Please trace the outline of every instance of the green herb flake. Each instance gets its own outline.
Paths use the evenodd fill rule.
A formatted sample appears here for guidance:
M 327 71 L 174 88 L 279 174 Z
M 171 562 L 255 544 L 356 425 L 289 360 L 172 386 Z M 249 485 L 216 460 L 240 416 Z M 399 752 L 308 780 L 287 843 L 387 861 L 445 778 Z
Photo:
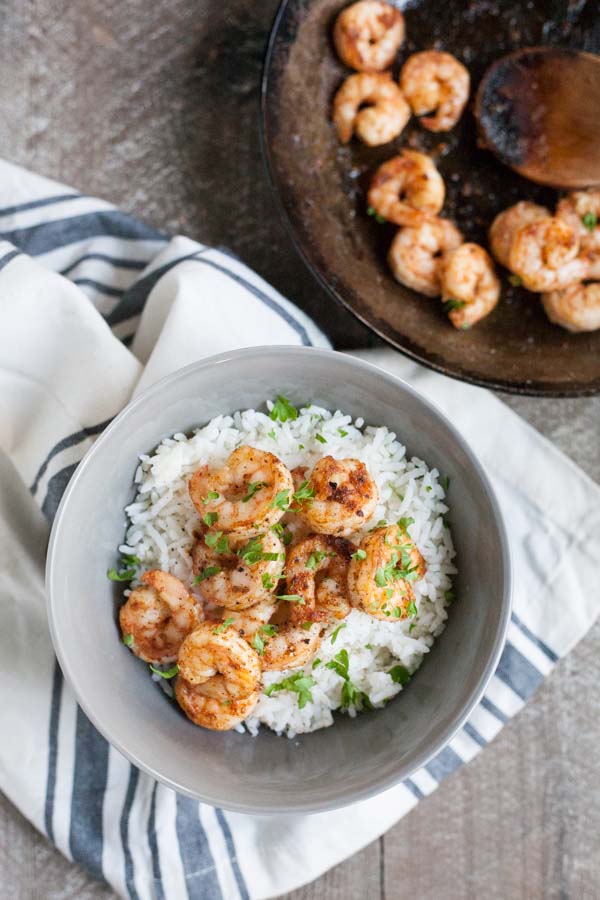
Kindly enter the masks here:
M 374 650 L 375 649 L 373 645 L 369 643 L 365 645 L 365 649 L 372 650 Z
M 378 224 L 383 224 L 387 221 L 384 217 L 377 213 L 373 206 L 367 206 L 367 215 L 375 219 Z
M 440 483 L 445 493 L 447 493 L 447 492 L 449 488 L 450 480 L 449 476 L 446 475 L 440 478 Z
M 312 669 L 314 669 L 318 667 L 322 662 L 323 661 L 319 658 L 317 658 L 313 661 L 312 665 Z
M 265 643 L 257 630 L 254 636 L 252 643 L 252 647 L 256 650 L 259 655 L 264 655 L 265 649 Z
M 124 634 L 122 638 L 122 641 L 125 646 L 130 647 L 133 645 L 134 639 L 133 634 Z
M 585 228 L 590 231 L 594 229 L 598 223 L 598 219 L 597 215 L 592 212 L 586 212 L 582 217 L 582 222 Z
M 366 559 L 367 555 L 366 551 L 360 548 L 356 551 L 356 552 L 352 554 L 352 559 L 357 560 L 362 560 Z
M 330 637 L 331 644 L 335 644 L 338 636 L 341 630 L 347 627 L 347 623 L 343 621 L 340 625 L 335 628 Z
M 269 557 L 274 557 L 273 561 L 278 560 L 278 554 L 266 554 L 263 550 L 262 540 L 264 535 L 260 534 L 253 537 L 242 547 L 237 552 L 238 557 L 244 561 L 248 566 L 253 565 Z
M 204 539 L 206 544 L 209 548 L 213 549 L 218 553 L 230 553 L 229 538 L 220 531 L 214 532 L 206 534 Z
M 409 526 L 415 523 L 415 519 L 412 517 L 403 517 L 398 520 L 397 525 L 406 533 Z
M 275 508 L 279 509 L 284 512 L 288 509 L 290 504 L 289 497 L 290 490 L 285 488 L 285 490 L 278 492 L 273 500 L 270 505 L 270 508 Z
M 514 287 L 519 287 L 522 285 L 522 281 L 521 277 L 513 273 L 511 273 L 508 278 L 509 283 Z
M 218 521 L 218 513 L 214 512 L 209 512 L 203 516 L 203 520 L 207 527 L 210 527 Z
M 278 630 L 278 626 L 270 624 L 265 624 L 260 627 L 260 631 L 268 637 L 272 637 L 276 634 Z
M 414 622 L 412 622 L 409 627 L 408 632 L 410 635 L 412 632 L 416 627 L 416 623 Z
M 227 630 L 234 622 L 236 620 L 233 618 L 228 618 L 221 622 L 216 628 L 212 629 L 214 634 L 220 634 Z
M 342 438 L 346 437 L 348 434 L 348 432 L 342 428 L 338 428 L 338 432 Z
M 396 665 L 390 670 L 389 670 L 388 674 L 394 682 L 399 684 L 403 686 L 409 682 L 411 678 L 411 675 L 405 667 L 401 665 Z
M 298 693 L 298 708 L 303 709 L 306 703 L 313 700 L 311 689 L 317 682 L 310 676 L 305 675 L 304 671 L 300 671 L 279 682 L 270 685 L 263 691 L 267 696 L 271 696 L 275 691 L 286 690 Z
M 177 663 L 173 667 L 167 670 L 162 670 L 157 668 L 152 665 L 149 666 L 150 670 L 155 674 L 165 679 L 171 679 L 177 675 L 179 671 L 179 667 Z
M 202 504 L 207 505 L 210 501 L 214 500 L 219 499 L 220 495 L 218 492 L 214 491 L 209 491 L 206 498 L 202 498 Z
M 301 624 L 302 629 L 307 631 L 311 629 L 313 623 L 310 621 L 306 621 Z
M 272 429 L 268 432 L 267 433 L 267 437 L 271 438 L 272 440 L 276 440 L 276 434 L 274 429 Z
M 276 585 L 276 583 L 268 572 L 264 572 L 261 577 L 263 587 L 267 590 L 270 591 L 274 589 Z
M 306 562 L 305 567 L 310 570 L 316 569 L 316 566 L 322 562 L 328 555 L 327 553 L 317 550 L 310 554 L 310 555 Z
M 314 489 L 309 486 L 309 481 L 307 480 L 300 484 L 299 488 L 293 493 L 293 501 L 298 504 L 309 503 L 314 499 Z
M 121 569 L 118 571 L 114 567 L 107 571 L 107 576 L 111 581 L 122 582 L 127 582 L 132 580 L 136 574 L 136 569 L 134 568 Z
M 450 298 L 443 303 L 444 311 L 448 313 L 453 310 L 463 309 L 467 303 L 464 301 L 452 298 Z
M 305 600 L 301 595 L 295 594 L 283 594 L 281 595 L 276 595 L 276 599 L 296 603 L 300 605 L 305 605 Z
M 455 595 L 453 591 L 454 590 L 448 589 L 450 590 L 446 590 L 444 595 L 445 599 L 448 603 L 450 603 L 455 599 Z
M 270 418 L 275 421 L 285 422 L 289 420 L 294 420 L 298 418 L 298 411 L 284 395 L 279 395 L 276 400 L 270 413 Z
M 193 579 L 192 584 L 198 584 L 211 577 L 221 572 L 221 567 L 216 565 L 212 565 L 214 566 L 209 566 L 204 569 Z
M 460 326 L 460 330 L 466 331 L 471 329 L 471 324 L 467 322 L 463 322 Z
M 249 483 L 247 487 L 247 491 L 246 495 L 242 498 L 242 502 L 245 503 L 249 502 L 253 495 L 263 488 L 267 486 L 266 482 L 262 481 L 262 482 Z
M 349 657 L 348 651 L 344 648 L 330 661 L 326 664 L 326 668 L 335 671 L 341 678 L 348 679 Z
M 327 441 L 320 433 L 316 433 L 318 434 L 315 434 L 315 439 L 321 443 L 326 445 Z
M 411 600 L 408 605 L 407 608 L 407 612 L 408 616 L 413 618 L 417 616 L 418 612 L 417 607 L 414 601 L 415 600 Z

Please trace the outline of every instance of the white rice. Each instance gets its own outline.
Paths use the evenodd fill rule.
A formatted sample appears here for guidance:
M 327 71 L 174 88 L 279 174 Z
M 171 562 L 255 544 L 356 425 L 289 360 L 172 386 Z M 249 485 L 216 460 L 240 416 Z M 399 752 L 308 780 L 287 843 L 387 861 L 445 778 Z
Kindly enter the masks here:
M 221 466 L 234 449 L 243 443 L 275 453 L 290 469 L 299 465 L 311 466 L 327 453 L 337 458 L 353 457 L 362 460 L 379 487 L 380 501 L 373 519 L 351 538 L 356 540 L 379 520 L 394 522 L 403 516 L 415 519 L 407 530 L 426 561 L 426 575 L 413 585 L 418 613 L 411 619 L 387 623 L 354 609 L 333 639 L 338 624 L 331 626 L 318 651 L 319 664 L 308 663 L 303 671 L 316 682 L 310 688 L 313 697 L 300 709 L 298 692 L 283 689 L 268 696 L 263 693 L 245 725 L 250 733 L 256 734 L 261 723 L 289 737 L 333 724 L 333 711 L 342 708 L 343 677 L 326 665 L 344 649 L 349 654 L 348 676 L 357 690 L 368 696 L 371 706 L 380 707 L 403 689 L 387 672 L 399 664 L 412 675 L 445 626 L 455 551 L 445 517 L 448 511 L 439 472 L 414 456 L 407 460 L 405 448 L 386 427 L 365 427 L 362 419 L 355 420 L 339 411 L 334 413 L 308 404 L 293 421 L 273 422 L 267 413 L 251 410 L 217 417 L 189 437 L 181 433 L 164 440 L 151 455 L 142 455 L 135 476 L 137 494 L 126 510 L 129 525 L 120 552 L 137 556 L 143 569 L 161 568 L 188 582 L 192 579 L 191 550 L 199 518 L 187 494 L 188 476 L 200 465 Z M 267 672 L 264 677 L 265 688 L 300 670 L 289 670 L 283 673 Z M 355 717 L 358 708 L 352 704 L 343 711 Z

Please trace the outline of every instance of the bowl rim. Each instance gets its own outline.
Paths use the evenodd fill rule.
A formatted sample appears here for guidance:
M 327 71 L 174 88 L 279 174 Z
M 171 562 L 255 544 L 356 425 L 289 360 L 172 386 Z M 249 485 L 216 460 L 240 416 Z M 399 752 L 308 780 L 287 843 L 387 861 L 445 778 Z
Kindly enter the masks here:
M 498 665 L 506 640 L 512 609 L 513 565 L 507 532 L 495 493 L 483 466 L 460 433 L 438 407 L 404 380 L 365 360 L 333 350 L 295 345 L 264 345 L 225 352 L 196 361 L 161 378 L 131 400 L 98 437 L 79 463 L 63 494 L 53 522 L 48 546 L 45 573 L 46 604 L 51 640 L 61 669 L 85 715 L 104 738 L 134 765 L 157 781 L 186 796 L 234 812 L 265 815 L 288 813 L 309 814 L 337 809 L 374 796 L 406 779 L 436 756 L 457 734 L 481 699 Z M 386 778 L 374 779 L 367 785 L 353 791 L 350 796 L 319 802 L 270 804 L 264 807 L 198 793 L 179 783 L 176 779 L 160 773 L 129 750 L 106 722 L 99 721 L 94 710 L 80 691 L 73 675 L 67 644 L 62 642 L 53 586 L 55 578 L 55 560 L 61 536 L 62 523 L 68 512 L 70 498 L 86 475 L 90 462 L 104 445 L 109 442 L 118 425 L 150 397 L 161 393 L 165 387 L 186 379 L 190 373 L 251 357 L 260 357 L 270 353 L 283 353 L 288 361 L 290 353 L 306 359 L 311 356 L 326 358 L 334 355 L 356 370 L 382 378 L 411 396 L 443 424 L 467 458 L 489 500 L 497 533 L 501 559 L 503 589 L 500 599 L 501 609 L 498 626 L 491 651 L 478 682 L 472 690 L 466 703 L 430 748 L 416 757 L 414 762 Z
M 600 392 L 600 381 L 573 384 L 568 386 L 561 383 L 543 383 L 530 379 L 511 380 L 481 376 L 471 370 L 437 361 L 436 357 L 413 347 L 408 339 L 397 340 L 373 320 L 372 316 L 359 311 L 354 305 L 321 269 L 317 262 L 312 259 L 291 218 L 283 199 L 279 174 L 272 150 L 269 120 L 270 114 L 269 107 L 273 69 L 273 57 L 280 40 L 280 27 L 288 7 L 300 0 L 280 0 L 274 16 L 264 56 L 260 87 L 259 136 L 263 162 L 268 184 L 280 217 L 296 252 L 308 270 L 322 288 L 371 332 L 404 355 L 432 370 L 459 381 L 502 392 L 523 396 L 564 398 L 597 396 Z

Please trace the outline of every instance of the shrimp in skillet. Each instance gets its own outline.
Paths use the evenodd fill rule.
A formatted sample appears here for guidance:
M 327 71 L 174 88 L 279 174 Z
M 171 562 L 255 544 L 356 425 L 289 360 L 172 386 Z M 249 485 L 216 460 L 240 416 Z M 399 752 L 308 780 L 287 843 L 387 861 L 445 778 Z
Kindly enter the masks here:
M 208 532 L 197 539 L 192 552 L 193 568 L 200 591 L 205 599 L 214 604 L 229 609 L 240 610 L 252 606 L 272 593 L 281 575 L 285 555 L 282 542 L 270 531 L 253 535 L 250 539 L 233 535 L 218 539 L 214 542 L 214 533 Z M 213 547 L 206 544 L 207 537 Z
M 506 268 L 509 264 L 509 254 L 513 240 L 518 230 L 522 227 L 533 222 L 549 217 L 551 213 L 544 207 L 529 201 L 521 201 L 504 210 L 496 216 L 489 230 L 490 249 L 495 258 Z
M 205 696 L 224 701 L 245 699 L 250 696 L 259 688 L 261 669 L 257 654 L 238 634 L 225 623 L 204 622 L 189 634 L 181 645 L 178 656 L 179 675 L 191 685 L 202 686 L 202 692 Z
M 134 588 L 120 610 L 119 617 L 122 634 L 134 654 L 146 662 L 160 665 L 172 663 L 176 660 L 181 645 L 188 633 L 194 629 L 201 620 L 202 614 L 196 599 L 179 579 L 162 570 L 150 570 L 141 575 L 142 585 Z
M 307 498 L 296 503 L 292 508 L 314 531 L 323 534 L 346 536 L 364 526 L 373 517 L 379 498 L 379 492 L 364 463 L 356 459 L 336 459 L 331 456 L 325 456 L 318 461 L 309 476 L 305 475 L 307 471 L 304 467 L 299 467 L 293 472 L 297 487 L 296 497 L 304 487 Z
M 292 547 L 289 551 L 286 563 L 286 581 L 289 594 L 301 597 L 304 602 L 293 604 L 290 610 L 290 621 L 298 623 L 309 621 L 328 621 L 332 618 L 343 619 L 350 613 L 350 606 L 347 581 L 348 567 L 352 553 L 357 549 L 352 543 L 344 538 L 327 535 L 311 535 L 306 539 Z
M 364 143 L 371 147 L 390 142 L 402 132 L 410 117 L 410 109 L 399 87 L 391 78 L 390 73 L 376 73 L 372 74 L 360 73 L 348 77 L 337 91 L 333 103 L 332 119 L 340 141 L 345 144 L 351 140 L 353 133 Z
M 448 316 L 455 329 L 467 329 L 486 316 L 493 310 L 499 301 L 501 288 L 500 281 L 496 275 L 492 259 L 482 247 L 473 243 L 465 243 L 445 256 L 441 271 L 442 299 L 449 308 Z
M 527 289 L 536 292 L 545 292 L 562 289 L 587 278 L 589 274 L 589 263 L 579 255 L 580 241 L 576 230 L 566 220 L 556 217 L 549 217 L 531 223 L 520 228 L 513 239 L 509 254 L 509 268 L 520 278 Z
M 293 491 L 293 481 L 290 472 L 275 454 L 244 445 L 234 450 L 223 467 L 213 473 L 205 465 L 194 472 L 189 481 L 189 493 L 195 507 L 209 528 L 242 536 L 256 534 L 257 527 L 265 530 L 279 521 L 285 510 L 285 504 L 276 504 L 277 496 L 290 498 Z
M 441 271 L 443 254 L 459 247 L 463 239 L 457 228 L 448 220 L 436 217 L 415 227 L 407 227 L 399 229 L 390 247 L 388 254 L 388 264 L 396 280 L 408 287 L 427 296 L 433 297 L 441 295 Z
M 556 324 L 573 333 L 594 331 L 600 329 L 600 283 L 592 283 L 588 284 L 575 284 L 563 290 L 543 294 L 541 298 L 543 307 L 549 319 Z
M 600 189 L 587 189 L 589 190 L 575 191 L 571 192 L 557 204 L 556 215 L 570 224 L 578 234 L 580 241 L 580 256 L 584 257 L 588 265 L 588 272 L 586 277 L 592 279 L 600 279 Z
M 334 44 L 339 57 L 344 64 L 360 72 L 379 72 L 392 65 L 397 51 L 403 42 L 405 34 L 404 17 L 396 7 L 380 0 L 359 0 L 341 11 L 336 20 L 333 33 Z
M 358 553 L 353 557 L 349 567 L 348 579 L 353 605 L 362 607 L 363 611 L 376 618 L 388 621 L 400 620 L 409 616 L 414 602 L 412 582 L 423 576 L 425 569 L 424 559 L 401 524 L 377 528 L 366 535 L 361 542 Z
M 176 680 L 175 689 L 175 696 L 178 703 L 188 718 L 196 725 L 218 731 L 230 730 L 240 723 L 249 715 L 259 698 L 260 692 L 258 691 L 242 699 L 233 699 L 221 700 L 204 694 L 202 685 L 194 685 L 179 676 Z
M 406 61 L 401 71 L 400 82 L 403 91 L 415 115 L 424 117 L 419 120 L 423 126 L 433 132 L 447 131 L 453 128 L 460 118 L 468 100 L 470 89 L 470 78 L 468 70 L 451 53 L 429 50 L 413 54 Z M 424 116 L 433 111 L 433 116 Z
M 416 226 L 438 214 L 442 208 L 445 194 L 444 183 L 433 161 L 427 156 L 415 151 L 405 150 L 400 154 L 387 161 L 380 166 L 373 177 L 368 193 L 368 205 L 381 217 L 400 226 Z

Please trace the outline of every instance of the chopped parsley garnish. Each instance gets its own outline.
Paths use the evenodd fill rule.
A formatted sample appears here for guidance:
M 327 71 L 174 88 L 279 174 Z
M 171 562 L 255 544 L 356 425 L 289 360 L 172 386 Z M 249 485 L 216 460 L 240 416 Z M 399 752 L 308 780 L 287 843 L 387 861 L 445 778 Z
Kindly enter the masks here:
M 446 475 L 440 478 L 440 483 L 446 493 L 448 491 L 450 480 L 449 476 Z
M 342 649 L 330 662 L 326 663 L 326 668 L 334 671 L 341 677 L 345 679 L 349 677 L 348 673 L 349 665 L 349 655 L 347 649 Z
M 386 222 L 385 218 L 378 214 L 373 206 L 367 206 L 367 215 L 374 218 L 378 224 L 383 224 Z
M 309 486 L 308 479 L 300 484 L 299 488 L 293 493 L 293 501 L 299 505 L 312 501 L 314 497 L 314 489 Z
M 107 577 L 111 580 L 121 582 L 131 581 L 136 576 L 136 566 L 141 563 L 140 559 L 136 556 L 130 555 L 122 555 L 118 571 L 114 566 L 107 573 Z
M 315 439 L 321 443 L 326 445 L 327 441 L 320 433 L 316 433 L 318 434 L 315 434 Z
M 210 527 L 218 521 L 218 513 L 214 512 L 209 512 L 203 516 L 203 520 L 206 525 Z
M 366 559 L 367 555 L 366 551 L 363 549 L 359 548 L 356 552 L 352 554 L 352 559 L 358 560 L 362 560 Z
M 413 517 L 403 517 L 398 520 L 397 524 L 401 528 L 406 532 L 408 527 L 412 524 L 414 524 L 415 520 Z
M 263 639 L 260 635 L 258 631 L 257 631 L 254 636 L 252 643 L 252 647 L 256 650 L 259 655 L 264 655 L 265 643 Z
M 471 324 L 467 322 L 463 322 L 460 326 L 460 330 L 470 330 L 471 326 Z
M 426 492 L 431 492 L 432 490 L 432 486 L 429 485 L 425 487 Z
M 274 589 L 276 583 L 273 579 L 269 573 L 266 572 L 261 575 L 262 584 L 265 589 L 269 591 Z
M 349 655 L 347 649 L 342 649 L 330 662 L 326 663 L 326 667 L 337 673 L 344 681 L 341 693 L 341 701 L 342 707 L 356 706 L 360 703 L 363 708 L 372 708 L 369 698 L 365 693 L 358 690 L 349 677 Z
M 585 228 L 590 231 L 594 229 L 598 223 L 598 219 L 597 215 L 592 212 L 586 212 L 582 217 L 582 222 Z
M 276 434 L 274 429 L 271 429 L 267 434 L 268 437 L 274 440 L 276 440 Z
M 212 565 L 214 566 L 209 566 L 204 569 L 193 579 L 192 584 L 197 584 L 221 572 L 221 567 L 216 565 Z
M 276 599 L 296 603 L 301 605 L 305 605 L 305 600 L 301 595 L 295 594 L 283 594 L 281 595 L 276 595 Z
M 289 496 L 290 490 L 285 488 L 285 490 L 278 492 L 273 500 L 270 505 L 270 508 L 276 508 L 282 511 L 286 511 L 290 505 Z
M 514 287 L 519 287 L 522 285 L 522 281 L 521 277 L 513 273 L 511 273 L 508 278 L 509 283 Z
M 380 519 L 373 528 L 369 529 L 370 533 L 380 528 L 388 527 L 387 526 L 388 522 L 384 519 Z
M 450 603 L 451 602 L 455 599 L 455 595 L 452 589 L 450 589 L 444 592 L 445 600 Z
M 266 635 L 266 636 L 271 637 L 276 634 L 278 630 L 278 626 L 270 624 L 265 624 L 260 627 L 260 631 Z
M 212 500 L 214 500 L 218 499 L 220 495 L 218 492 L 214 491 L 209 491 L 206 498 L 203 498 L 202 501 L 203 504 L 206 505 Z
M 343 622 L 332 632 L 330 639 L 330 640 L 333 645 L 336 641 L 339 634 L 341 630 L 347 627 L 347 623 Z
M 342 428 L 338 428 L 338 432 L 342 438 L 346 437 L 348 434 L 348 432 Z
M 124 634 L 122 638 L 122 641 L 125 646 L 130 647 L 133 645 L 134 639 L 133 634 Z
M 212 629 L 214 634 L 221 634 L 235 622 L 234 618 L 228 618 L 221 622 L 216 628 Z
M 310 621 L 306 621 L 301 624 L 302 629 L 307 631 L 311 629 L 313 623 Z
M 219 553 L 230 553 L 229 538 L 220 531 L 211 533 L 207 533 L 204 539 L 207 546 Z
M 410 680 L 411 676 L 407 669 L 401 665 L 395 665 L 388 673 L 394 682 L 403 685 L 407 684 Z
M 317 658 L 313 661 L 312 666 L 313 670 L 314 669 L 319 666 L 322 662 L 323 661 L 319 658 Z
M 409 617 L 416 617 L 418 613 L 418 611 L 415 603 L 414 600 L 411 600 L 408 605 L 407 608 L 407 612 Z
M 306 568 L 310 570 L 314 570 L 319 563 L 326 558 L 328 554 L 324 552 L 317 550 L 311 553 L 305 564 Z
M 237 555 L 248 565 L 253 565 L 263 560 L 272 561 L 277 561 L 280 555 L 276 553 L 268 553 L 263 550 L 263 545 L 262 540 L 265 535 L 261 534 L 253 537 L 241 548 L 237 551 Z
M 271 531 L 278 536 L 279 536 L 285 546 L 288 546 L 291 542 L 293 538 L 293 535 L 281 522 L 271 526 Z
M 163 670 L 159 669 L 152 665 L 149 666 L 150 670 L 154 673 L 165 679 L 170 679 L 174 677 L 178 674 L 179 670 L 178 664 L 175 664 L 173 667 L 167 670 Z
M 413 621 L 410 625 L 408 630 L 409 634 L 416 628 L 416 623 L 414 622 Z
M 451 298 L 443 303 L 444 311 L 447 312 L 454 310 L 462 309 L 466 304 L 466 302 L 458 299 Z
M 365 649 L 372 650 L 374 649 L 374 647 L 371 643 L 365 645 Z
M 270 685 L 263 691 L 267 696 L 271 696 L 274 692 L 284 690 L 292 691 L 298 693 L 298 708 L 303 709 L 306 703 L 313 700 L 311 689 L 317 682 L 310 676 L 305 675 L 304 671 L 300 671 L 279 682 Z
M 279 421 L 284 422 L 297 419 L 298 415 L 298 411 L 284 395 L 279 395 L 276 400 L 270 413 L 270 418 L 274 421 Z
M 249 483 L 247 487 L 247 491 L 246 495 L 242 499 L 243 503 L 249 502 L 254 495 L 256 493 L 267 485 L 267 483 L 263 481 L 261 482 Z

